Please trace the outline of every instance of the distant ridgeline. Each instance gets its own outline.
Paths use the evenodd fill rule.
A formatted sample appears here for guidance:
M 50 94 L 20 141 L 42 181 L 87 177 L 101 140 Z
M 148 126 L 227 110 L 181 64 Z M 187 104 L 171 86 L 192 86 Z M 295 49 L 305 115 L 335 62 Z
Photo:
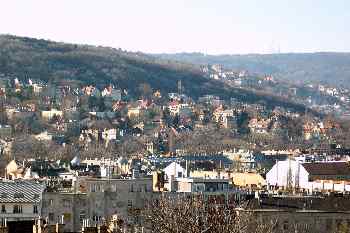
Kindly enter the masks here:
M 229 69 L 244 70 L 261 75 L 269 74 L 285 80 L 293 80 L 303 82 L 321 82 L 338 85 L 343 85 L 350 88 L 350 53 L 343 53 L 321 52 L 319 53 L 297 53 L 275 54 L 271 54 L 225 55 L 207 55 L 200 53 L 157 54 L 156 57 L 169 60 L 203 65 L 206 64 L 220 64 Z

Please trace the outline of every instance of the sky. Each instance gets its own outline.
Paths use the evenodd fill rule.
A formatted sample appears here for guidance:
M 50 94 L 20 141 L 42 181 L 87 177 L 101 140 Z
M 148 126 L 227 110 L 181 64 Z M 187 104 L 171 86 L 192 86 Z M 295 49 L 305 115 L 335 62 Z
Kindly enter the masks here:
M 63 42 L 98 45 L 150 53 L 200 52 L 208 54 L 238 54 L 257 53 L 316 52 L 323 51 L 350 52 L 350 30 L 348 25 L 350 21 L 350 0 L 344 0 L 1 0 L 0 7 L 0 34 L 8 34 L 31 37 Z

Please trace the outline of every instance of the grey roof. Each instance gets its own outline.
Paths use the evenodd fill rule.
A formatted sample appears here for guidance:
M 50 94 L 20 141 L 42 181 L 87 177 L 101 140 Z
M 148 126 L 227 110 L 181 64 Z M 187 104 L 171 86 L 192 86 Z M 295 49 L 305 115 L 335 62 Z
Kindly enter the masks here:
M 43 192 L 45 188 L 45 186 L 46 185 L 32 181 L 15 180 L 17 181 L 0 181 L 0 203 L 31 203 L 40 202 L 41 197 Z

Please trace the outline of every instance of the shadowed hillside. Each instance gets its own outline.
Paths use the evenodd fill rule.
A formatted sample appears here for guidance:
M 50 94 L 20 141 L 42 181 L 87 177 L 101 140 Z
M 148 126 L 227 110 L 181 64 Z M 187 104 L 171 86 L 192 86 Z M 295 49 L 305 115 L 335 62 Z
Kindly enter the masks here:
M 100 86 L 111 83 L 115 84 L 120 87 L 128 89 L 133 94 L 138 94 L 138 86 L 143 83 L 149 83 L 153 89 L 160 89 L 164 92 L 172 92 L 176 91 L 177 83 L 180 79 L 185 87 L 185 93 L 195 98 L 205 94 L 213 94 L 218 95 L 225 99 L 232 97 L 248 102 L 259 102 L 270 107 L 278 105 L 293 108 L 299 111 L 304 111 L 304 107 L 276 96 L 266 95 L 257 93 L 247 90 L 237 89 L 226 86 L 221 82 L 212 80 L 204 77 L 196 66 L 187 63 L 164 60 L 156 57 L 140 53 L 132 53 L 117 49 L 84 45 L 68 44 L 7 35 L 2 35 L 0 38 L 0 74 L 4 77 L 11 77 L 39 79 L 47 81 L 58 82 L 64 80 L 75 80 L 82 83 Z

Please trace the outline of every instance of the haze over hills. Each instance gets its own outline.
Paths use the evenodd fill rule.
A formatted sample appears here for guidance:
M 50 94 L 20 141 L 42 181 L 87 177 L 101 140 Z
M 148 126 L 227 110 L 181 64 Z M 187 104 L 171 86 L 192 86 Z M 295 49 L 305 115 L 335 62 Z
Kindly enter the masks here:
M 281 79 L 299 82 L 325 82 L 330 84 L 341 85 L 350 87 L 350 53 L 319 52 L 321 53 L 297 53 L 275 54 L 259 54 L 237 55 L 207 55 L 200 53 L 158 54 L 154 56 L 175 61 L 185 62 L 195 64 L 220 64 L 227 68 L 240 70 L 244 70 L 261 75 L 271 74 L 276 77 Z
M 169 61 L 152 56 L 140 53 L 132 53 L 117 49 L 84 45 L 67 44 L 29 38 L 6 35 L 0 36 L 0 75 L 4 78 L 8 77 L 12 78 L 17 77 L 20 79 L 40 79 L 46 81 L 59 82 L 63 80 L 74 80 L 82 83 L 100 86 L 112 83 L 119 87 L 128 89 L 130 93 L 138 95 L 138 86 L 143 83 L 149 83 L 153 89 L 159 89 L 163 92 L 173 92 L 177 90 L 177 83 L 180 79 L 185 88 L 185 93 L 195 98 L 202 95 L 209 94 L 214 94 L 226 99 L 233 97 L 246 102 L 260 102 L 270 107 L 277 106 L 289 107 L 303 111 L 304 106 L 276 96 L 261 94 L 248 90 L 230 87 L 218 81 L 210 79 L 204 76 L 196 66 L 181 62 Z

